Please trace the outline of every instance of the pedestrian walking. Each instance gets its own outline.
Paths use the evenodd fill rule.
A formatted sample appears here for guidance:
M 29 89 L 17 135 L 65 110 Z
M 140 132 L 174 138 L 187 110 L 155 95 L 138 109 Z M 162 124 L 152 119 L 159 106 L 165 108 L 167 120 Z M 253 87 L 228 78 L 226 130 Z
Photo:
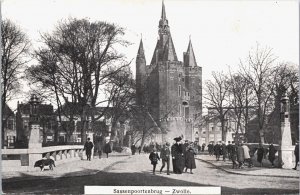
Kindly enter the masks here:
M 97 152 L 99 156 L 99 159 L 101 159 L 102 155 L 102 143 L 100 139 L 97 141 L 95 148 L 96 147 Z
M 91 143 L 90 138 L 87 138 L 87 141 L 84 146 L 84 150 L 86 151 L 87 159 L 87 160 L 91 161 L 91 153 L 92 149 L 94 146 L 92 142 Z
M 299 141 L 296 141 L 295 150 L 294 149 L 295 161 L 295 167 L 292 169 L 297 170 L 297 166 L 299 161 Z
M 259 143 L 259 146 L 257 150 L 257 160 L 260 164 L 260 167 L 264 166 L 263 165 L 262 161 L 264 156 L 264 151 L 265 151 L 263 147 L 262 143 Z
M 228 143 L 226 150 L 227 148 L 227 154 L 230 161 L 231 159 L 232 154 L 231 156 L 232 149 L 232 145 L 233 146 L 229 140 Z
M 151 162 L 151 163 L 153 166 L 153 173 L 155 176 L 155 172 L 156 166 L 157 164 L 160 159 L 158 154 L 156 148 L 153 148 L 153 151 L 150 153 L 149 158 Z
M 208 151 L 210 156 L 212 156 L 214 152 L 214 146 L 212 142 L 211 141 L 208 145 Z
M 186 142 L 182 145 L 183 157 L 184 160 L 182 170 L 182 173 L 184 168 L 185 168 L 186 160 L 186 156 L 187 150 L 189 146 L 189 141 L 187 140 L 184 141 Z
M 239 167 L 239 164 L 237 158 L 237 146 L 233 144 L 231 146 L 230 159 L 231 159 L 233 164 L 232 167 L 234 169 Z
M 183 148 L 181 143 L 180 142 L 182 138 L 180 137 L 179 137 L 174 138 L 174 139 L 176 143 L 173 144 L 171 148 L 172 161 L 173 167 L 173 172 L 176 174 L 181 174 L 184 166 L 183 152 Z
M 272 142 L 269 147 L 269 160 L 271 163 L 273 168 L 274 167 L 275 167 L 274 163 L 275 157 L 275 155 L 277 151 L 274 146 Z
M 227 157 L 227 147 L 224 141 L 222 141 L 221 149 L 223 157 L 223 161 L 225 162 Z
M 132 155 L 135 155 L 136 149 L 135 145 L 133 143 L 131 147 Z
M 111 146 L 108 139 L 106 139 L 106 142 L 104 146 L 104 153 L 106 153 L 108 159 L 108 154 L 112 152 Z
M 186 167 L 185 172 L 187 172 L 187 169 L 190 169 L 190 174 L 193 174 L 192 169 L 195 169 L 196 167 L 195 158 L 195 154 L 196 154 L 192 146 L 188 147 L 186 154 L 185 167 Z
M 141 152 L 141 146 L 139 146 L 138 149 L 139 155 Z
M 216 157 L 216 159 L 218 162 L 220 157 L 221 151 L 221 147 L 218 141 L 217 143 L 214 147 L 214 153 Z
M 160 170 L 160 173 L 162 173 L 162 171 L 166 164 L 167 166 L 167 175 L 170 175 L 169 171 L 170 163 L 170 144 L 167 142 L 163 147 L 160 154 L 160 158 L 162 161 L 162 166 Z
M 248 163 L 248 167 L 250 168 L 254 166 L 253 165 L 250 155 L 250 151 L 248 146 L 244 143 L 243 142 L 242 146 L 244 153 L 244 162 L 247 162 Z
M 206 145 L 204 142 L 202 145 L 202 151 L 203 153 Z
M 244 158 L 244 150 L 240 143 L 239 143 L 237 147 L 237 160 L 239 164 L 239 168 L 243 168 Z

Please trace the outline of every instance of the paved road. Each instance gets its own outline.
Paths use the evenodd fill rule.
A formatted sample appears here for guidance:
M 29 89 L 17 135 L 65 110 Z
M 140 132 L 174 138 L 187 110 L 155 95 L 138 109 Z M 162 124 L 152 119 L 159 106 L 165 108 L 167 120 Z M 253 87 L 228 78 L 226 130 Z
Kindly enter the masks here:
M 194 172 L 194 174 L 185 173 L 181 175 L 177 175 L 173 174 L 169 175 L 165 173 L 161 174 L 152 175 L 151 170 L 151 165 L 147 155 L 140 155 L 130 156 L 114 163 L 106 167 L 101 171 L 95 170 L 96 174 L 84 176 L 75 176 L 49 179 L 49 178 L 43 180 L 42 177 L 27 181 L 3 182 L 3 191 L 7 193 L 34 193 L 38 194 L 53 193 L 63 193 L 82 194 L 83 192 L 84 185 L 105 185 L 103 186 L 114 185 L 159 186 L 222 186 L 222 194 L 239 194 L 243 193 L 248 194 L 285 194 L 289 193 L 294 194 L 299 194 L 299 180 L 291 178 L 282 178 L 258 176 L 248 176 L 229 174 L 210 165 L 201 161 L 197 161 L 197 168 Z M 162 165 L 159 163 L 158 168 Z M 87 163 L 87 170 L 89 167 Z

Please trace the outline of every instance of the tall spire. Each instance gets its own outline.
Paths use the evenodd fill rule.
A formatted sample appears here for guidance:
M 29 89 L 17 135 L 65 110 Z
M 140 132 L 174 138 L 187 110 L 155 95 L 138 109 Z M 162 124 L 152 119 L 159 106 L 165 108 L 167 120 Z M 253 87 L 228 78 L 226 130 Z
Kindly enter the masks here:
M 140 58 L 145 59 L 145 57 L 143 45 L 142 38 L 141 38 L 139 47 L 137 55 L 137 58 Z
M 173 37 L 169 36 L 164 48 L 163 55 L 163 61 L 178 61 L 176 53 L 172 39 L 172 38 Z
M 189 44 L 187 50 L 187 52 L 184 52 L 184 62 L 185 66 L 189 66 L 193 67 L 197 66 L 197 65 L 193 49 L 191 39 L 190 37 Z
M 166 13 L 165 9 L 164 0 L 162 0 L 162 9 L 161 18 L 162 20 L 166 20 Z

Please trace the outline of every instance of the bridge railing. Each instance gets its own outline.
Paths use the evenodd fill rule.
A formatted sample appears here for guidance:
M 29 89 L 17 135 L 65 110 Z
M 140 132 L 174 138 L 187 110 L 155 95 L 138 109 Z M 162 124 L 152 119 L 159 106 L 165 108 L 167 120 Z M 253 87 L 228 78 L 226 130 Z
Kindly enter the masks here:
M 57 165 L 71 161 L 77 160 L 81 160 L 84 156 L 83 145 L 62 145 L 60 146 L 56 146 L 36 148 L 24 149 L 2 149 L 2 171 L 6 172 L 9 171 L 25 171 L 40 170 L 34 167 L 35 162 L 43 158 L 52 158 L 55 162 L 56 166 Z

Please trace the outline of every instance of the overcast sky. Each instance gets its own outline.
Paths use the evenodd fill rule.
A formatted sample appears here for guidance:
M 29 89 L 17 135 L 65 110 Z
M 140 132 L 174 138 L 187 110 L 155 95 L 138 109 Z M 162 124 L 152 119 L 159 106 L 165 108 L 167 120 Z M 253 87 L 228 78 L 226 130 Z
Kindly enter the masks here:
M 165 0 L 166 13 L 177 55 L 182 62 L 183 54 L 187 49 L 190 34 L 198 66 L 202 67 L 204 80 L 209 79 L 212 71 L 228 70 L 227 66 L 237 67 L 239 60 L 245 58 L 249 50 L 257 45 L 256 43 L 273 48 L 274 54 L 279 57 L 278 62 L 285 61 L 299 64 L 299 22 L 298 1 L 231 1 L 173 0 Z M 139 43 L 142 34 L 147 64 L 150 62 L 158 35 L 158 24 L 160 17 L 162 4 L 161 0 L 2 0 L 2 17 L 10 19 L 18 24 L 28 35 L 32 42 L 34 47 L 38 47 L 39 33 L 52 31 L 59 20 L 70 17 L 83 18 L 88 18 L 93 21 L 100 20 L 116 24 L 127 29 L 125 38 L 133 44 L 122 51 L 126 53 L 128 59 L 135 59 Z M 132 69 L 135 74 L 135 61 L 132 65 Z

